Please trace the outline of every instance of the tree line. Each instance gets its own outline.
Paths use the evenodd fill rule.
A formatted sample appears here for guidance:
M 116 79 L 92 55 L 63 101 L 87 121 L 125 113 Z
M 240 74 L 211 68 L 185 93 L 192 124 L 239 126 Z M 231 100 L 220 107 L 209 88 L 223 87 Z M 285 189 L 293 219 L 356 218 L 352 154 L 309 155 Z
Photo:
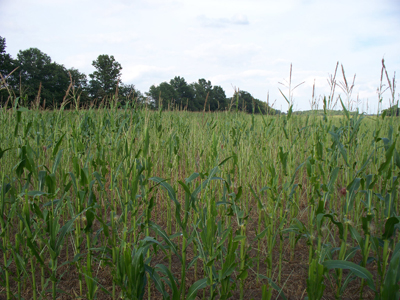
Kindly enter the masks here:
M 153 85 L 143 94 L 132 84 L 126 84 L 121 81 L 122 66 L 113 56 L 104 54 L 100 55 L 91 63 L 96 70 L 88 76 L 74 68 L 67 68 L 63 65 L 52 61 L 51 57 L 36 48 L 30 48 L 26 50 L 20 50 L 14 59 L 6 50 L 6 39 L 0 36 L 0 104 L 12 106 L 10 99 L 19 98 L 20 103 L 26 106 L 39 105 L 43 108 L 50 109 L 57 109 L 64 103 L 67 108 L 71 106 L 90 107 L 103 105 L 112 101 L 121 107 L 129 103 L 139 105 L 147 105 L 151 108 L 168 107 L 172 109 L 185 109 L 189 111 L 221 111 L 229 109 L 234 109 L 251 113 L 276 114 L 281 112 L 272 108 L 266 103 L 255 98 L 247 91 L 236 91 L 233 97 L 228 98 L 221 86 L 213 86 L 210 81 L 202 78 L 196 82 L 188 83 L 183 77 L 177 76 L 167 82 L 163 82 L 158 85 Z

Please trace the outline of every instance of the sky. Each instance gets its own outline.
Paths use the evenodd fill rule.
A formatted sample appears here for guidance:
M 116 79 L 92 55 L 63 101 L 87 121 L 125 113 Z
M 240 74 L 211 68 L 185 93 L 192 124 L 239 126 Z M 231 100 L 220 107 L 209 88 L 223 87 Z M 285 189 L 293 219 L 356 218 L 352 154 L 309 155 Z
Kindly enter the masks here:
M 181 75 L 189 84 L 205 77 L 214 85 L 222 86 L 228 97 L 232 96 L 235 89 L 243 90 L 283 111 L 287 111 L 288 105 L 280 91 L 288 98 L 290 68 L 292 64 L 291 88 L 305 82 L 290 92 L 294 110 L 310 110 L 314 91 L 315 107 L 322 108 L 321 98 L 330 94 L 329 78 L 333 75 L 338 61 L 339 66 L 336 78 L 338 84 L 343 83 L 342 65 L 349 87 L 356 74 L 353 91 L 350 95 L 337 86 L 335 96 L 341 95 L 345 104 L 363 111 L 376 112 L 378 105 L 378 98 L 383 57 L 390 80 L 400 69 L 400 0 L 245 0 L 204 0 L 200 1 L 154 0 L 0 0 L 0 36 L 5 37 L 7 45 L 6 51 L 16 58 L 18 51 L 34 47 L 49 55 L 52 60 L 69 68 L 74 67 L 88 75 L 94 71 L 92 61 L 102 54 L 113 55 L 122 66 L 122 83 L 133 84 L 144 94 L 152 86 Z M 391 96 L 388 90 L 383 94 L 382 108 L 388 107 Z M 399 93 L 395 91 L 395 101 L 399 100 Z M 389 85 L 384 77 L 384 89 Z

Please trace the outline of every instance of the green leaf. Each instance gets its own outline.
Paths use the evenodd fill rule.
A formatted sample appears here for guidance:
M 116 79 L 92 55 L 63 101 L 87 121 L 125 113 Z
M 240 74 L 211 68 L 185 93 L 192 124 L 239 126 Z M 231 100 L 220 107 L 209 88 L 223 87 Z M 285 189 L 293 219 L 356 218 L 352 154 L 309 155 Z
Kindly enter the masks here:
M 104 185 L 103 185 L 100 173 L 99 174 L 96 170 L 93 174 L 95 177 L 102 190 L 104 190 Z
M 226 163 L 229 159 L 233 158 L 233 156 L 230 156 L 228 157 L 218 164 L 218 168 L 219 167 Z
M 317 217 L 318 222 L 320 222 L 321 221 L 323 217 L 325 217 L 329 218 L 332 222 L 333 223 L 338 227 L 339 231 L 339 236 L 342 240 L 343 239 L 344 229 L 344 227 L 342 223 L 334 220 L 334 216 L 331 214 L 318 214 Z
M 94 218 L 95 220 L 95 215 L 91 206 L 86 212 L 86 223 L 87 223 L 85 228 L 84 229 L 85 233 L 89 233 L 93 224 Z
M 339 168 L 337 167 L 333 169 L 330 175 L 330 179 L 328 185 L 328 189 L 331 191 L 334 186 L 334 184 L 336 181 L 338 176 L 339 170 Z
M 57 154 L 53 165 L 52 172 L 54 174 L 55 174 L 58 167 L 61 161 L 63 150 L 59 150 Z
M 316 145 L 316 149 L 317 159 L 321 161 L 323 160 L 323 146 L 321 142 L 319 140 Z
M 219 178 L 214 177 L 219 170 L 218 166 L 216 167 L 215 167 L 211 170 L 209 175 L 208 175 L 206 180 L 196 188 L 192 194 L 192 197 L 195 198 L 197 197 L 198 193 L 202 190 L 203 190 L 208 186 L 209 182 L 213 180 L 217 179 Z
M 31 250 L 33 255 L 35 256 L 42 266 L 45 266 L 43 259 L 41 258 L 30 238 L 27 238 L 27 245 Z
M 287 115 L 287 120 L 289 120 L 292 114 L 293 109 L 293 105 L 292 104 L 289 108 Z
M 308 277 L 306 281 L 307 283 L 307 292 L 308 298 L 313 300 L 316 299 L 320 299 L 322 298 L 325 287 L 324 282 L 323 284 L 325 270 L 324 266 L 319 263 L 317 259 L 312 259 L 312 260 L 309 266 L 308 273 Z
M 26 194 L 29 196 L 35 198 L 35 197 L 39 197 L 43 195 L 47 195 L 49 194 L 41 191 L 30 191 Z M 21 196 L 25 195 L 24 191 L 21 195 L 20 193 Z
M 328 270 L 333 269 L 348 269 L 352 272 L 357 276 L 361 278 L 365 279 L 369 287 L 374 291 L 376 291 L 372 275 L 367 269 L 356 264 L 348 261 L 338 260 L 330 260 L 322 263 Z
M 387 150 L 385 154 L 386 160 L 384 163 L 383 162 L 379 168 L 378 173 L 381 175 L 388 167 L 391 162 L 393 155 L 396 143 L 396 141 L 393 141 L 391 145 Z
M 94 282 L 95 284 L 93 286 L 94 291 L 91 292 L 95 292 L 97 289 L 97 285 L 99 286 L 102 291 L 109 295 L 112 295 L 109 291 L 94 278 L 90 276 L 89 276 L 85 273 L 82 274 L 86 277 L 85 278 L 86 282 Z M 57 290 L 58 292 L 65 293 L 65 292 L 61 290 Z
M 279 88 L 277 89 L 279 90 L 281 94 L 284 98 L 288 104 L 290 104 L 289 100 L 287 98 Z
M 60 138 L 56 144 L 56 145 L 53 150 L 52 154 L 53 158 L 54 158 L 56 154 L 57 154 L 62 141 L 66 133 L 64 133 Z
M 248 276 L 248 270 L 246 269 L 244 270 L 239 274 L 237 278 L 241 280 L 246 280 L 246 279 Z
M 279 147 L 279 158 L 281 162 L 283 169 L 284 174 L 286 177 L 287 173 L 287 161 L 289 153 L 290 152 L 283 152 L 283 148 L 281 147 Z
M 237 242 L 242 240 L 246 238 L 246 236 L 242 235 L 238 235 L 234 237 L 233 242 Z
M 277 291 L 278 291 L 278 298 L 280 295 L 280 298 L 284 299 L 282 300 L 287 300 L 287 299 L 283 292 L 282 288 L 280 288 L 276 283 L 275 285 L 275 281 L 274 283 L 271 278 L 266 278 L 271 286 Z
M 104 233 L 106 237 L 109 237 L 109 229 L 106 223 L 96 214 L 95 216 L 97 220 L 101 223 Z
M 182 223 L 180 215 L 181 208 L 181 204 L 179 202 L 176 198 L 176 195 L 174 189 L 165 181 L 167 180 L 157 177 L 153 177 L 148 180 L 150 180 L 155 182 L 164 188 L 167 192 L 169 197 L 174 203 L 176 207 L 175 212 L 175 216 L 178 223 L 182 230 L 186 230 L 185 229 Z
M 147 265 L 144 265 L 144 267 L 146 271 L 149 275 L 150 277 L 153 281 L 158 291 L 163 295 L 163 299 L 168 299 L 169 296 L 168 295 L 164 287 L 164 285 L 160 277 L 155 271 L 154 269 Z
M 81 215 L 79 214 L 70 220 L 60 229 L 59 234 L 55 247 L 54 251 L 59 251 L 62 244 L 64 240 L 65 235 L 69 232 L 73 225 L 77 217 Z
M 180 261 L 182 260 L 181 257 L 178 252 L 176 246 L 171 240 L 168 236 L 168 234 L 160 227 L 156 224 L 152 222 L 149 222 L 149 226 L 158 234 L 161 236 L 170 248 L 177 256 L 180 260 Z
M 344 112 L 347 119 L 351 118 L 350 117 L 349 112 L 343 103 L 343 102 L 340 96 L 339 97 L 340 101 Z
M 159 177 L 152 177 L 148 179 L 152 181 L 153 181 L 160 185 L 161 186 L 167 191 L 170 198 L 172 200 L 179 203 L 176 198 L 176 195 L 174 189 L 165 181 L 168 179 L 163 179 Z
M 383 235 L 382 234 L 382 239 L 385 240 L 386 240 L 390 239 L 393 235 L 395 231 L 395 226 L 398 222 L 399 224 L 399 219 L 396 217 L 391 217 L 386 221 L 385 226 L 385 231 Z
M 360 248 L 364 251 L 364 240 L 355 228 L 349 225 L 348 226 L 350 227 L 348 227 L 352 237 L 356 240 Z M 364 253 L 362 253 L 363 255 L 364 257 Z M 368 256 L 368 253 L 367 254 Z
M 355 195 L 356 197 L 356 192 L 359 188 L 360 186 L 361 178 L 354 178 L 354 180 L 348 185 L 346 189 L 348 190 L 349 194 L 349 198 L 346 204 L 348 211 L 351 211 L 354 205 Z
M 230 228 L 226 230 L 225 231 L 222 236 L 222 237 L 219 242 L 216 248 L 217 249 L 219 249 L 225 242 L 231 232 L 231 229 Z
M 12 148 L 9 148 L 2 150 L 0 146 L 0 160 L 2 158 L 5 152 L 11 149 Z
M 398 299 L 399 297 L 399 288 L 398 281 L 399 275 L 400 255 L 396 255 L 398 256 L 392 257 L 384 282 L 382 293 L 382 299 Z
M 398 283 L 400 279 L 400 241 L 396 246 L 392 256 L 390 262 L 384 281 L 382 295 L 382 299 L 398 299 L 399 297 L 398 293 L 399 291 L 399 287 Z
M 185 179 L 186 184 L 188 184 L 200 176 L 199 173 L 193 173 L 193 174 L 189 176 L 189 177 Z
M 156 270 L 160 271 L 166 275 L 167 275 L 169 280 L 167 282 L 172 291 L 172 300 L 180 300 L 179 293 L 176 283 L 176 280 L 172 273 L 171 272 L 165 265 L 159 264 L 157 265 L 156 266 Z
M 260 233 L 256 236 L 257 239 L 261 239 L 265 237 L 266 233 L 267 233 L 269 228 L 268 227 L 266 228 Z
M 186 296 L 186 300 L 192 300 L 196 298 L 198 291 L 206 287 L 207 285 L 207 278 L 204 278 L 197 281 L 190 287 L 187 295 Z

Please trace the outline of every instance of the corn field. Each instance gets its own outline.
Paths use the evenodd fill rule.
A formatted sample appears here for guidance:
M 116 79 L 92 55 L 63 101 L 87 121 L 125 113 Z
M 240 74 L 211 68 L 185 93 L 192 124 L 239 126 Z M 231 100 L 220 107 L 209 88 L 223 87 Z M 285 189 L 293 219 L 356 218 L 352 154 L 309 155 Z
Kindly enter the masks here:
M 343 116 L 332 116 L 326 109 L 323 115 L 295 116 L 290 105 L 288 114 L 277 116 L 247 114 L 237 111 L 194 113 L 160 109 L 156 111 L 130 106 L 118 108 L 45 111 L 20 107 L 16 98 L 14 108 L 0 110 L 0 180 L 1 244 L 0 291 L 2 299 L 303 299 L 398 299 L 400 272 L 399 202 L 398 197 L 400 162 L 399 145 L 400 123 L 398 118 L 350 113 L 342 102 Z

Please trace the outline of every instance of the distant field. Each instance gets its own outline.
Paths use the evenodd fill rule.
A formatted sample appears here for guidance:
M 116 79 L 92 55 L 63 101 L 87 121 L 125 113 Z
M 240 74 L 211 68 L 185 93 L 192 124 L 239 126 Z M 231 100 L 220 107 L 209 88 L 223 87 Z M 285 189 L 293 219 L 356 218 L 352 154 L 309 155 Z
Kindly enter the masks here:
M 400 123 L 397 118 L 368 117 L 356 114 L 338 116 L 254 115 L 237 112 L 201 113 L 137 109 L 42 111 L 20 108 L 0 111 L 0 124 L 1 232 L 0 299 L 305 299 L 395 299 L 398 295 L 400 253 L 398 199 L 400 161 L 398 136 Z

